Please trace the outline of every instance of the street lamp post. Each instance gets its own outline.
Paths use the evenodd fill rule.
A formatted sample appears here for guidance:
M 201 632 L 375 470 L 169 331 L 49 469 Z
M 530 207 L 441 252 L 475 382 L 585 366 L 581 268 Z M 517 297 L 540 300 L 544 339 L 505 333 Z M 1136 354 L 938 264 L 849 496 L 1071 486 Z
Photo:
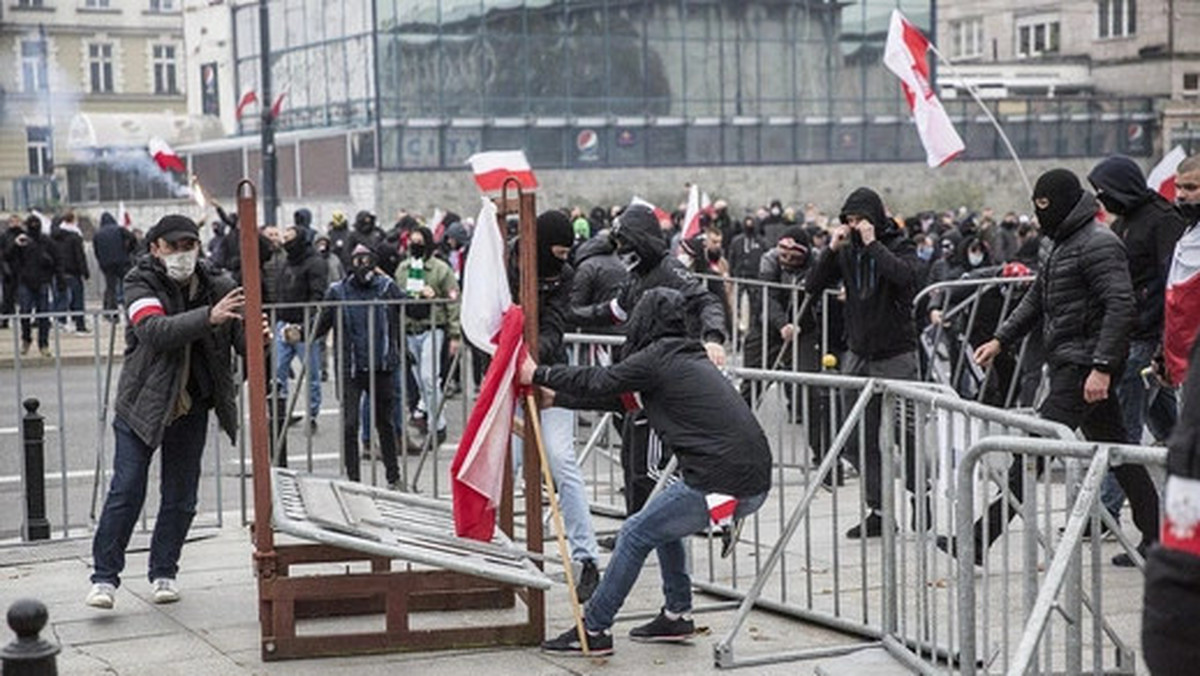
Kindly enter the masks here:
M 271 72 L 268 0 L 259 0 L 260 65 L 261 69 L 261 101 L 260 108 L 262 112 L 261 133 L 261 162 L 262 174 L 260 190 L 263 200 L 263 225 L 276 225 L 276 217 L 278 209 L 278 197 L 276 189 L 276 176 L 277 170 L 271 83 Z

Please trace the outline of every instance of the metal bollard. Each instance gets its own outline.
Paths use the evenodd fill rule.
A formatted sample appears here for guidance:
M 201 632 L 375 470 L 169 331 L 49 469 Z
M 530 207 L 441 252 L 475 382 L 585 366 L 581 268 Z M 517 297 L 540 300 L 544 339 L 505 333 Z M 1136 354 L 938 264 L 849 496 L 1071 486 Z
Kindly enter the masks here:
M 10 627 L 17 635 L 17 639 L 0 649 L 1 676 L 57 676 L 56 656 L 61 650 L 60 646 L 40 638 L 39 634 L 48 622 L 48 612 L 46 606 L 39 601 L 31 599 L 21 599 L 12 604 L 7 613 L 7 621 Z
M 38 411 L 41 402 L 36 398 L 28 398 L 23 403 L 26 412 L 22 419 L 22 433 L 24 452 L 23 480 L 26 498 L 26 517 L 22 527 L 22 538 L 27 541 L 45 540 L 50 538 L 50 525 L 46 516 L 44 462 L 44 443 L 45 433 L 44 418 Z

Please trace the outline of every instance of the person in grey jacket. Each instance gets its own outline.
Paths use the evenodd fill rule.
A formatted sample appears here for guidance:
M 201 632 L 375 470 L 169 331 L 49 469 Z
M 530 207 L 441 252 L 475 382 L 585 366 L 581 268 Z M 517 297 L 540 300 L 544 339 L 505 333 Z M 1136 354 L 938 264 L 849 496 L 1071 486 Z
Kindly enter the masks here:
M 1096 221 L 1097 200 L 1068 169 L 1052 169 L 1039 177 L 1032 195 L 1041 231 L 1055 243 L 1034 284 L 1008 319 L 998 328 L 994 338 L 976 348 L 974 358 L 985 369 L 1004 348 L 1012 348 L 1041 321 L 1049 379 L 1049 393 L 1037 411 L 1041 417 L 1081 430 L 1088 440 L 1126 444 L 1127 437 L 1117 391 L 1136 318 L 1136 308 L 1125 248 L 1117 235 Z M 1128 463 L 1111 468 L 1130 501 L 1134 520 L 1143 537 L 1138 549 L 1143 554 L 1159 538 L 1158 494 L 1144 466 Z M 1002 495 L 990 505 L 986 541 L 979 521 L 974 529 L 976 563 L 980 563 L 987 546 L 997 538 L 1013 514 Z M 1013 462 L 1008 476 L 1011 493 L 1018 500 L 1023 499 L 1022 462 Z M 1123 552 L 1112 559 L 1115 566 L 1133 566 L 1132 558 Z M 940 546 L 955 551 L 944 538 Z M 1037 461 L 1039 472 L 1043 464 L 1040 456 Z
M 175 581 L 182 547 L 194 516 L 210 409 L 215 411 L 221 428 L 234 442 L 238 421 L 232 352 L 244 353 L 245 345 L 241 313 L 245 304 L 243 292 L 231 279 L 198 259 L 200 246 L 198 226 L 182 214 L 164 216 L 147 234 L 149 253 L 140 258 L 125 280 L 128 319 L 125 356 L 114 409 L 115 451 L 111 484 L 93 541 L 94 568 L 87 605 L 111 610 L 125 561 L 126 548 L 144 504 L 150 463 L 156 450 L 161 447 L 161 500 L 150 547 L 148 576 L 153 587 L 153 602 L 168 603 L 180 600 Z

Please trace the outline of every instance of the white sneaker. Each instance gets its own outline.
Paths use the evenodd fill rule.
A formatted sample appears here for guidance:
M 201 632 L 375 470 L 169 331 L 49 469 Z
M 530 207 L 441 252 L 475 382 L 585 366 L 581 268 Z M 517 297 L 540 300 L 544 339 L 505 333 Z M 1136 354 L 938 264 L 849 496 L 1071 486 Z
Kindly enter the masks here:
M 159 578 L 153 581 L 153 601 L 157 604 L 164 604 L 176 602 L 180 600 L 180 595 L 174 579 L 168 578 Z
M 112 609 L 115 602 L 115 593 L 116 589 L 114 585 L 107 583 L 94 583 L 85 601 L 88 606 L 101 609 Z

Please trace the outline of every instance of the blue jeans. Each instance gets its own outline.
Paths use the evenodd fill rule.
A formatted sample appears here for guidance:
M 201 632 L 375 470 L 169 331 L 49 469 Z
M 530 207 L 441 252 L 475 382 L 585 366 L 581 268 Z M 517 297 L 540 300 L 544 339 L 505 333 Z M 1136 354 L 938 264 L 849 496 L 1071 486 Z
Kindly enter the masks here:
M 626 520 L 617 539 L 616 548 L 601 580 L 586 608 L 585 621 L 587 629 L 594 632 L 610 629 L 617 613 L 638 577 L 645 560 L 652 549 L 657 551 L 662 579 L 666 610 L 673 613 L 689 612 L 692 608 L 692 597 L 683 538 L 708 527 L 710 519 L 704 492 L 688 486 L 684 481 L 677 481 L 648 502 L 641 510 Z M 765 501 L 768 494 L 763 494 L 739 499 L 735 512 L 735 519 L 744 518 L 758 510 Z
M 588 559 L 598 561 L 599 553 L 589 507 L 586 484 L 577 463 L 574 446 L 574 412 L 565 408 L 551 407 L 541 411 L 542 430 L 547 457 L 556 487 L 572 561 L 582 561 Z M 523 441 L 515 435 L 512 443 L 514 470 L 519 477 L 523 461 Z
M 313 349 L 309 350 L 309 342 L 288 343 L 284 338 L 284 328 L 287 322 L 276 322 L 275 335 L 277 391 L 285 398 L 288 394 L 288 381 L 292 362 L 296 357 L 304 361 L 306 353 L 308 354 L 306 373 L 309 390 L 308 410 L 311 417 L 315 419 L 319 412 L 322 401 L 320 376 L 323 358 L 323 344 L 319 342 L 311 343 Z
M 22 342 L 29 343 L 32 339 L 30 314 L 37 313 L 37 343 L 40 348 L 49 346 L 50 319 L 44 315 L 51 311 L 50 290 L 49 284 L 44 284 L 33 288 L 23 283 L 18 285 L 18 295 L 19 311 L 22 316 L 20 321 L 21 337 Z
M 440 328 L 407 335 L 407 344 L 409 352 L 414 356 L 415 361 L 409 365 L 416 373 L 421 396 L 418 411 L 426 413 L 426 418 L 438 411 L 440 400 L 439 378 L 441 353 L 444 331 Z M 444 414 L 439 414 L 436 423 L 436 430 L 445 430 L 447 425 Z M 430 431 L 435 429 L 431 420 Z
M 191 412 L 175 421 L 164 429 L 161 460 L 160 504 L 151 541 L 148 576 L 150 580 L 176 577 L 182 547 L 195 514 L 203 450 L 205 445 L 208 419 L 207 409 Z M 94 583 L 106 582 L 118 587 L 125 564 L 125 552 L 145 501 L 150 463 L 156 449 L 145 444 L 118 416 L 113 423 L 116 446 L 113 462 L 113 476 L 93 543 L 94 571 L 90 579 Z
M 61 325 L 66 325 L 69 318 L 74 320 L 76 328 L 81 330 L 86 328 L 84 316 L 84 286 L 82 277 L 75 275 L 62 275 L 62 285 L 55 289 L 54 311 L 60 313 L 72 312 L 72 315 L 63 315 L 57 318 Z

